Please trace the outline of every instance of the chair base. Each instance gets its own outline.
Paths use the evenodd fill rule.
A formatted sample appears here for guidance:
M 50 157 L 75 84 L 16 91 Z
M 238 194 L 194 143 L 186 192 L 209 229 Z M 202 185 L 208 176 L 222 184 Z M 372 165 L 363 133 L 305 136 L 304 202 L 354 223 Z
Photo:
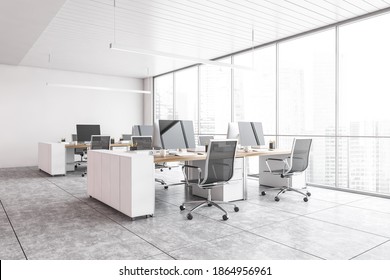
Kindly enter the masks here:
M 188 214 L 187 213 L 187 218 L 191 221 L 193 217 L 192 213 L 201 208 L 205 206 L 212 207 L 210 206 L 214 206 L 216 207 L 224 213 L 222 217 L 224 219 L 222 220 L 227 220 L 229 218 L 228 215 L 227 211 L 218 204 L 226 204 L 234 206 L 234 211 L 237 212 L 239 211 L 239 207 L 236 206 L 236 204 L 228 202 L 220 201 L 212 201 L 209 197 L 208 199 L 200 201 L 193 201 L 183 202 L 180 206 L 180 210 L 182 211 L 186 209 L 185 206 L 187 204 L 198 204 L 190 210 Z
M 279 195 L 283 194 L 288 191 L 292 191 L 300 194 L 304 196 L 303 200 L 305 201 L 303 202 L 307 202 L 309 197 L 311 196 L 311 193 L 308 191 L 306 191 L 306 193 L 298 189 L 297 189 L 287 186 L 279 188 L 272 188 L 278 190 L 280 190 L 279 191 L 275 197 L 274 199 L 276 202 L 280 201 Z M 261 195 L 266 195 L 266 192 L 262 190 Z

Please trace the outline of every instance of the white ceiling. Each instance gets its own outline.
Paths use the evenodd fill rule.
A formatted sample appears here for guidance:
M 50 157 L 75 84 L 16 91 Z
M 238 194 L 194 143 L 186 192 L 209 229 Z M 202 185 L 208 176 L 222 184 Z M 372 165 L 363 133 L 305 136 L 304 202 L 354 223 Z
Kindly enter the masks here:
M 378 10 L 390 7 L 390 0 L 172 0 L 116 0 L 114 9 L 114 0 L 67 0 L 60 9 L 57 5 L 65 0 L 42 0 L 36 1 L 20 0 L 4 1 L 0 2 L 12 2 L 15 7 L 6 14 L 0 13 L 0 18 L 7 17 L 11 19 L 23 9 L 26 13 L 25 18 L 18 18 L 20 26 L 29 27 L 42 16 L 35 11 L 50 10 L 57 7 L 58 11 L 49 24 L 45 17 L 48 24 L 39 37 L 30 36 L 29 41 L 36 39 L 35 44 L 29 46 L 28 51 L 24 48 L 14 56 L 19 58 L 24 50 L 24 58 L 7 61 L 0 55 L 0 63 L 15 64 L 65 70 L 141 78 L 151 75 L 155 75 L 193 64 L 192 61 L 174 60 L 170 58 L 120 52 L 109 49 L 109 44 L 113 43 L 124 48 L 136 48 L 204 59 L 210 59 L 290 36 Z M 29 34 L 25 32 L 8 38 L 8 53 L 24 44 L 20 41 Z M 26 4 L 31 2 L 41 6 L 32 13 L 32 8 L 26 8 Z M 49 63 L 49 53 L 52 57 Z M 17 28 L 11 24 L 12 29 Z

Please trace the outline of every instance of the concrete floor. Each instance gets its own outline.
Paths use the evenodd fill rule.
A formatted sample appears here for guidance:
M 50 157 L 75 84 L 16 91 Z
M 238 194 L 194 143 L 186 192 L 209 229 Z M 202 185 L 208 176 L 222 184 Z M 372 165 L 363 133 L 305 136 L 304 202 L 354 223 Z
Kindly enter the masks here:
M 306 204 L 299 195 L 294 193 L 285 193 L 279 202 L 274 202 L 274 191 L 269 190 L 267 196 L 260 196 L 256 180 L 250 179 L 248 186 L 248 200 L 236 202 L 241 209 L 236 214 L 231 207 L 224 207 L 229 211 L 230 220 L 222 221 L 220 212 L 214 208 L 203 208 L 194 215 L 194 219 L 190 221 L 186 219 L 186 211 L 180 212 L 179 205 L 192 197 L 184 186 L 175 186 L 165 190 L 160 184 L 156 184 L 156 210 L 153 218 L 132 220 L 128 217 L 96 200 L 88 197 L 86 191 L 87 178 L 81 177 L 81 170 L 59 177 L 51 177 L 33 167 L 0 169 L 0 259 L 139 259 L 239 259 L 290 260 L 323 259 L 343 260 L 347 259 L 390 260 L 390 200 L 342 192 L 310 187 L 312 196 Z M 156 174 L 168 181 L 174 181 L 181 176 L 177 169 Z

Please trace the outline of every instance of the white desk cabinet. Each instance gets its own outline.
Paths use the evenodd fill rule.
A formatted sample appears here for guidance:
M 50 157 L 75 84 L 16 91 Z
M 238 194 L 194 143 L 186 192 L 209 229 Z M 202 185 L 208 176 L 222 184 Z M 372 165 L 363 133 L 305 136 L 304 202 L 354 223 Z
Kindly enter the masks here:
M 88 195 L 108 205 L 132 218 L 143 216 L 153 215 L 155 206 L 154 164 L 153 160 L 153 156 L 145 154 L 125 153 L 127 152 L 100 150 L 88 150 L 88 157 L 87 177 L 88 185 Z
M 56 175 L 66 175 L 66 160 L 65 147 L 65 143 L 59 143 L 39 142 L 38 145 L 38 165 L 39 169 L 53 176 Z

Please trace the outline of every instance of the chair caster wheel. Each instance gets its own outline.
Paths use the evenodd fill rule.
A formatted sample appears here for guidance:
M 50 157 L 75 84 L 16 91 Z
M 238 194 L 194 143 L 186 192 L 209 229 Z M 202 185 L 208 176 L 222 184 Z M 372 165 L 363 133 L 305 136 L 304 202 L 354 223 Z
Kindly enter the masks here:
M 308 198 L 306 197 L 304 197 L 303 200 L 304 202 L 308 202 Z
M 86 176 L 84 175 L 86 174 L 82 174 L 82 177 Z
M 164 189 L 168 189 L 168 186 L 164 186 Z
M 310 197 L 312 195 L 310 194 L 312 193 L 308 192 L 305 194 Z
M 75 165 L 75 169 L 79 168 L 78 167 L 78 165 Z
M 163 172 L 163 169 L 160 169 L 161 172 Z
M 234 211 L 237 212 L 239 212 L 239 207 L 235 206 L 237 207 L 234 207 Z
M 194 219 L 193 218 L 192 214 L 190 213 L 187 214 L 187 219 L 190 220 Z
M 207 203 L 208 207 L 209 207 L 213 206 L 212 205 L 210 202 L 208 205 Z
M 265 190 L 264 192 L 263 190 L 261 193 L 262 196 L 265 196 L 266 194 Z
M 228 216 L 226 214 L 222 216 L 223 220 L 226 220 L 224 221 L 228 220 Z
M 170 170 L 171 170 L 171 167 L 167 168 Z
M 274 199 L 277 203 L 280 199 L 279 197 L 275 197 Z
M 180 204 L 180 209 L 181 211 L 185 210 L 185 206 L 181 205 Z

